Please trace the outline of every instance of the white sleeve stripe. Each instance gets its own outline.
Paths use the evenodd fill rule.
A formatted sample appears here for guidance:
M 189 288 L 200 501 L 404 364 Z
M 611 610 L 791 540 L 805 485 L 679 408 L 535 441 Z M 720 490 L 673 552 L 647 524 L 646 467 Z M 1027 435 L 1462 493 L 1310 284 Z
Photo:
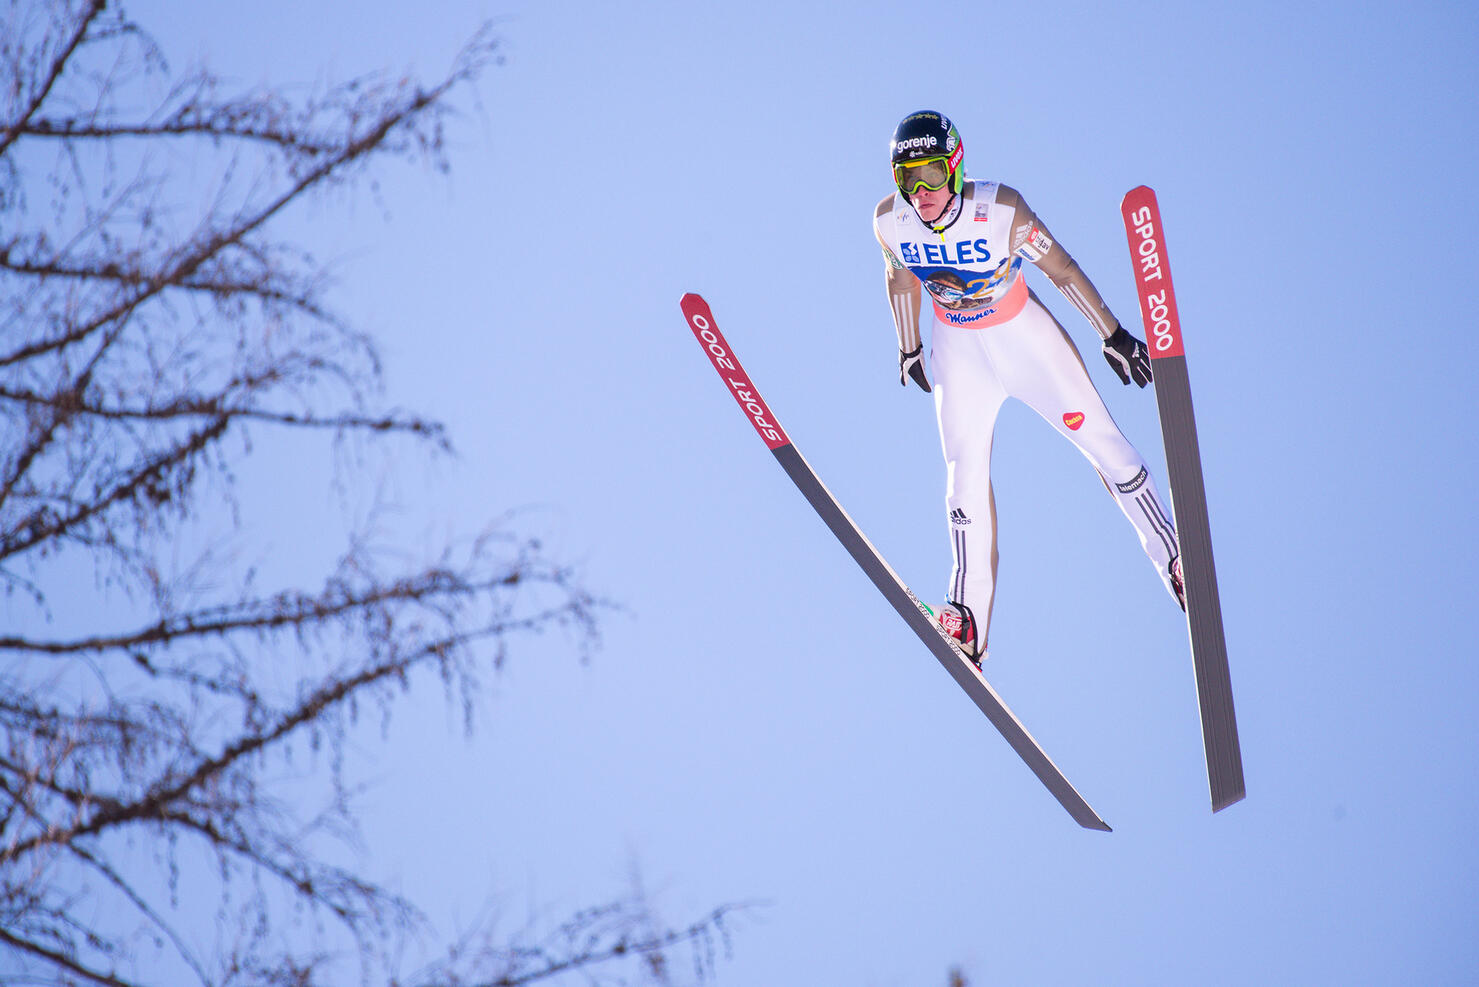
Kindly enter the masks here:
M 913 299 L 911 295 L 890 295 L 896 327 L 898 331 L 901 351 L 910 352 L 920 345 L 920 335 L 912 303 Z
M 1094 327 L 1097 333 L 1103 338 L 1107 338 L 1110 333 L 1102 312 L 1091 307 L 1089 303 L 1076 284 L 1066 284 L 1061 289 L 1063 293 Z

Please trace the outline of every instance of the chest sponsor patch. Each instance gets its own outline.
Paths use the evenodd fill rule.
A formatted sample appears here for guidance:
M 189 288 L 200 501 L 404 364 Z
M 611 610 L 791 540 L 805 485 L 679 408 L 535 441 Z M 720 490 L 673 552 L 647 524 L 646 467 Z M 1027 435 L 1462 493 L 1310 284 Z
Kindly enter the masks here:
M 989 262 L 991 255 L 988 239 L 982 238 L 941 243 L 901 241 L 900 251 L 906 264 L 912 266 L 960 267 Z

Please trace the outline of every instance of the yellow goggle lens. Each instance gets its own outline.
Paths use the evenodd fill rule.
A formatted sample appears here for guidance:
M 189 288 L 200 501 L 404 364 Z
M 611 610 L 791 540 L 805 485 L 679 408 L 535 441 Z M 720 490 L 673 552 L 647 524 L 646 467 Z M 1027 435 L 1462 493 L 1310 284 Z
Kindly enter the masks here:
M 948 159 L 944 157 L 934 157 L 894 165 L 894 176 L 896 184 L 905 194 L 913 194 L 921 188 L 931 191 L 937 191 L 946 187 L 950 179 Z

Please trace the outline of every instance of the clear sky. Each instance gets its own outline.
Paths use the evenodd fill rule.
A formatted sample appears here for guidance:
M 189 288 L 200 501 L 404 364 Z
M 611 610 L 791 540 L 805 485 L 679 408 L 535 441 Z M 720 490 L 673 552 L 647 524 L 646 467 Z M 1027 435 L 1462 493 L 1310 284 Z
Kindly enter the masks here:
M 1478 699 L 1471 237 L 1479 219 L 1479 7 L 1471 3 L 1198 3 L 912 4 L 313 1 L 210 5 L 152 0 L 130 5 L 178 64 L 201 58 L 243 84 L 346 76 L 382 66 L 435 76 L 483 19 L 499 21 L 507 54 L 454 125 L 451 178 L 403 167 L 384 177 L 379 199 L 338 197 L 290 218 L 342 275 L 333 300 L 384 346 L 391 400 L 449 423 L 460 458 L 390 476 L 407 532 L 471 532 L 508 509 L 625 609 L 606 620 L 604 647 L 583 666 L 558 634 L 523 644 L 484 696 L 483 728 L 466 741 L 435 683 L 411 694 L 385 736 L 366 730 L 365 870 L 423 902 L 446 933 L 498 895 L 510 930 L 622 894 L 637 871 L 664 920 L 683 925 L 722 901 L 767 901 L 741 921 L 718 984 L 934 985 L 958 962 L 974 984 L 1466 983 L 1476 975 Z M 1118 202 L 1142 182 L 1158 190 L 1186 337 L 1249 797 L 1210 814 L 1185 626 L 1090 467 L 1021 404 L 1002 413 L 994 456 L 1002 563 L 987 676 L 1115 832 L 1080 831 L 1040 786 L 834 542 L 740 415 L 685 327 L 677 301 L 698 290 L 796 444 L 893 567 L 927 600 L 942 595 L 949 567 L 939 446 L 929 399 L 897 385 L 895 345 L 870 215 L 890 186 L 885 144 L 898 118 L 921 107 L 946 111 L 961 128 L 969 173 L 1017 186 L 1128 324 L 1141 330 Z M 1165 480 L 1153 395 L 1117 383 L 1085 321 L 1034 271 L 1030 281 L 1076 339 L 1115 418 Z M 270 494 L 303 524 L 263 536 L 262 549 L 306 580 L 336 546 L 304 538 L 327 499 L 276 475 Z

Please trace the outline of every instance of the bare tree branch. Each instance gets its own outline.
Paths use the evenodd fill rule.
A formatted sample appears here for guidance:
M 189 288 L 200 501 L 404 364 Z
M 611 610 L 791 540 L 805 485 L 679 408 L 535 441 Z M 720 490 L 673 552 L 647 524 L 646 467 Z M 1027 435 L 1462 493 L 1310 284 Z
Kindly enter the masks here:
M 262 275 L 243 277 L 239 270 L 212 271 L 208 277 L 197 274 L 170 286 L 193 292 L 217 295 L 248 296 L 263 302 L 278 303 L 298 309 L 304 314 L 327 323 L 336 323 L 335 318 L 312 301 L 311 289 L 301 285 L 276 285 L 266 281 Z M 116 257 L 81 261 L 53 256 L 44 260 L 29 256 L 14 256 L 15 247 L 0 246 L 0 268 L 19 275 L 136 285 L 150 276 L 139 267 L 122 265 Z M 285 272 L 269 272 L 280 275 Z
M 68 413 L 115 420 L 158 421 L 171 419 L 207 417 L 223 421 L 239 419 L 282 425 L 341 431 L 394 432 L 417 434 L 424 437 L 442 439 L 446 431 L 443 424 L 414 417 L 382 416 L 374 417 L 342 413 L 329 417 L 272 410 L 231 403 L 226 396 L 179 395 L 166 405 L 138 407 L 117 406 L 109 407 L 94 403 L 83 397 L 50 395 L 0 386 L 0 399 L 47 408 L 65 407 Z M 28 449 L 27 459 L 33 458 L 45 443 L 38 443 L 35 451 Z M 241 381 L 243 388 L 252 389 L 254 382 Z
M 0 638 L 0 648 L 57 655 L 118 650 L 129 652 L 136 662 L 142 660 L 132 652 L 189 637 L 223 635 L 245 631 L 266 631 L 340 619 L 353 613 L 368 611 L 395 600 L 425 600 L 438 595 L 459 595 L 513 586 L 523 577 L 520 572 L 510 572 L 495 581 L 469 585 L 456 574 L 445 570 L 430 570 L 390 584 L 377 585 L 361 592 L 331 589 L 319 594 L 283 593 L 268 599 L 253 600 L 222 610 L 179 615 L 122 635 L 96 636 L 70 641 L 37 641 L 12 636 Z
M 170 498 L 168 482 L 170 475 L 224 435 L 231 419 L 218 417 L 206 427 L 193 431 L 186 440 L 153 460 L 138 464 L 91 501 L 76 505 L 65 513 L 47 512 L 31 517 L 23 529 L 12 533 L 0 534 L 0 560 L 65 537 L 75 529 L 120 503 L 142 497 L 160 504 Z
M 140 913 L 148 920 L 156 933 L 168 939 L 182 960 L 203 984 L 210 984 L 210 976 L 189 946 L 164 916 L 121 875 L 105 861 L 98 858 L 77 843 L 67 847 L 71 854 L 86 862 L 90 868 L 100 874 Z
M 93 23 L 102 13 L 106 5 L 106 0 L 90 0 L 89 6 L 76 19 L 75 29 L 65 44 L 56 52 L 44 77 L 35 88 L 28 104 L 17 118 L 9 123 L 0 134 L 0 156 L 4 155 L 18 138 L 29 121 L 40 110 L 61 76 L 69 61 L 82 43 Z
M 672 983 L 674 957 L 686 953 L 696 979 L 701 982 L 712 975 L 721 952 L 728 957 L 732 947 L 730 925 L 735 915 L 752 913 L 761 903 L 743 903 L 722 905 L 684 927 L 670 928 L 657 924 L 643 895 L 639 892 L 629 898 L 578 913 L 537 941 L 517 941 L 512 944 L 461 942 L 454 947 L 448 962 L 424 970 L 404 981 L 404 987 L 515 987 L 560 981 L 575 975 L 588 984 L 624 983 L 603 976 L 603 970 L 614 965 L 625 971 L 635 962 L 646 981 L 663 984 Z
M 42 958 L 52 965 L 74 975 L 81 977 L 88 982 L 112 987 L 142 987 L 142 985 L 91 969 L 82 965 L 63 951 L 47 947 L 12 934 L 0 925 L 0 942 L 22 952 Z

